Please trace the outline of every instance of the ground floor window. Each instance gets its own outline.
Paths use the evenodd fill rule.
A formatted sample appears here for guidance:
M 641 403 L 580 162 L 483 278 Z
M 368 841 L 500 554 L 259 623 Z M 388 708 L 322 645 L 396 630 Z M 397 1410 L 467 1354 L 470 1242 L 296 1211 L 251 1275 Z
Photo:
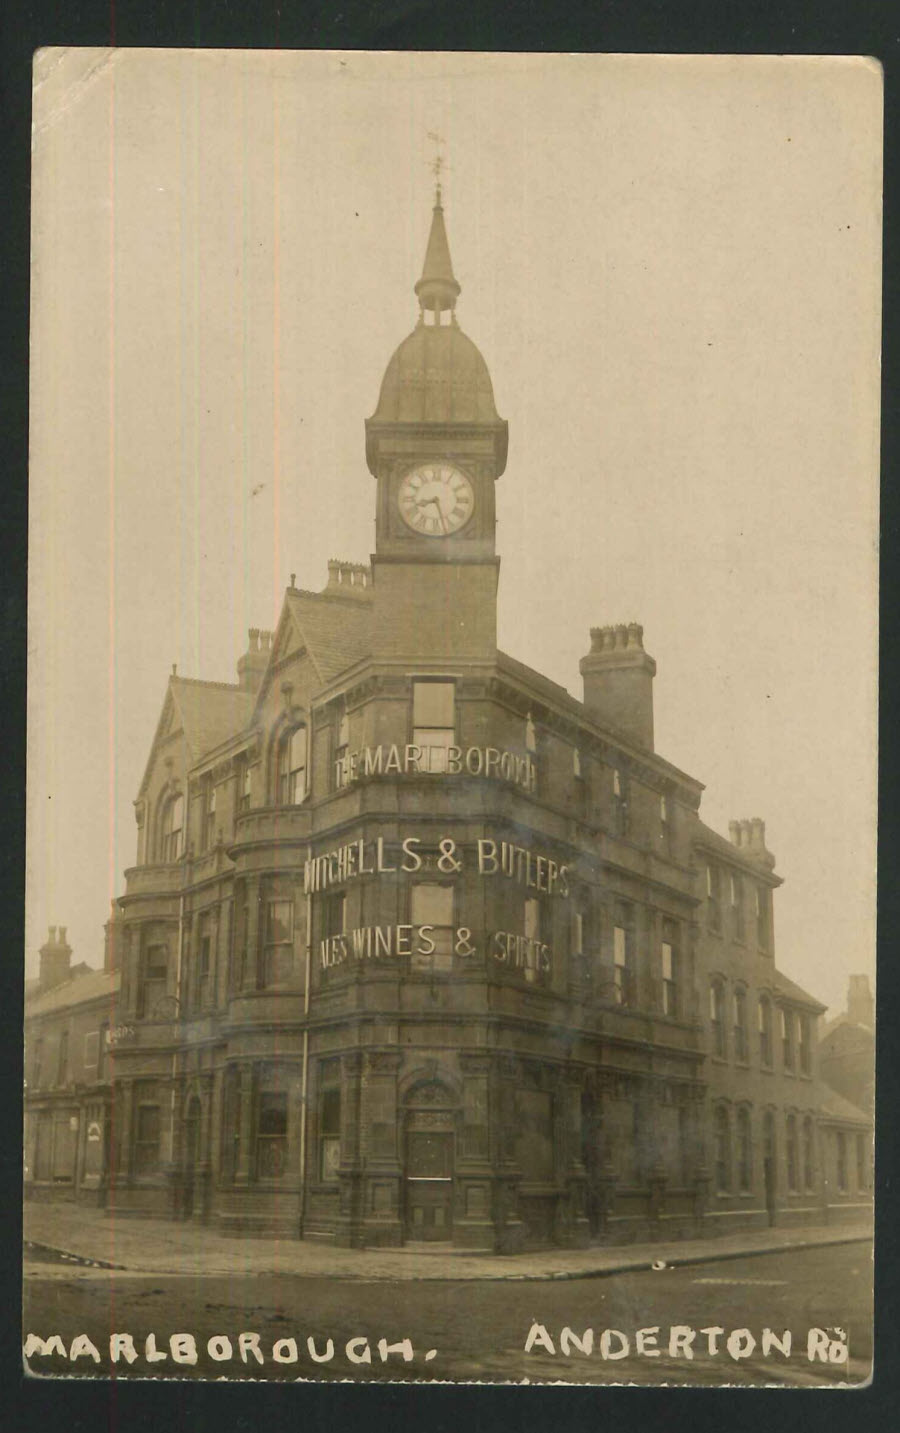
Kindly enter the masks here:
M 260 1093 L 257 1126 L 257 1175 L 261 1178 L 278 1178 L 285 1172 L 287 1151 L 287 1093 L 282 1091 Z
M 133 1149 L 133 1165 L 136 1174 L 150 1173 L 158 1168 L 160 1153 L 161 1121 L 160 1107 L 155 1104 L 138 1104 L 135 1116 L 135 1129 Z
M 743 1192 L 750 1191 L 752 1183 L 752 1143 L 750 1113 L 746 1108 L 740 1108 L 737 1113 L 737 1169 L 739 1189 Z
M 847 1158 L 846 1137 L 843 1132 L 836 1132 L 836 1169 L 838 1189 L 842 1192 L 847 1192 Z
M 787 1181 L 789 1190 L 793 1192 L 798 1189 L 797 1168 L 797 1143 L 796 1120 L 794 1115 L 788 1115 L 786 1121 L 786 1153 Z
M 319 1177 L 323 1183 L 337 1183 L 340 1155 L 341 1093 L 339 1088 L 322 1090 L 319 1119 Z
M 714 1150 L 716 1189 L 720 1192 L 726 1192 L 730 1189 L 731 1179 L 731 1170 L 730 1133 L 728 1112 L 722 1105 L 715 1109 L 714 1120 Z
M 811 1117 L 807 1117 L 803 1123 L 803 1159 L 804 1185 L 807 1190 L 814 1188 L 814 1147 L 813 1124 Z
M 867 1183 L 865 1151 L 865 1136 L 859 1132 L 856 1136 L 857 1189 L 864 1190 L 867 1188 Z

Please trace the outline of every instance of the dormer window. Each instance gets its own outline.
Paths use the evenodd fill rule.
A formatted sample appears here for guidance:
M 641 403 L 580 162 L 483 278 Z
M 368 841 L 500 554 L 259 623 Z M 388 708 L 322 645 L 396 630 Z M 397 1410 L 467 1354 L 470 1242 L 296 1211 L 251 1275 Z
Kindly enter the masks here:
M 172 797 L 165 806 L 162 817 L 160 848 L 160 857 L 163 862 L 173 862 L 181 857 L 183 846 L 184 797 L 180 793 Z
M 305 725 L 299 725 L 284 735 L 279 746 L 277 768 L 277 801 L 279 805 L 285 806 L 302 804 L 307 795 L 307 756 L 308 752 L 307 731 Z

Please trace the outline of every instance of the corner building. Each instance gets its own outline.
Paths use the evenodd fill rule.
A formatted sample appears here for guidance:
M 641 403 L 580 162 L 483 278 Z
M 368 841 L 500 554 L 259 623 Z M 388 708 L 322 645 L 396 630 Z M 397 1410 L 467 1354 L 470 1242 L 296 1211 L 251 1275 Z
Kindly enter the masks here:
M 419 322 L 390 359 L 365 440 L 376 505 L 376 549 L 370 566 L 331 561 L 323 592 L 288 589 L 275 633 L 253 630 L 234 685 L 171 678 L 137 803 L 138 855 L 118 907 L 122 1002 L 111 1037 L 113 1126 L 109 1204 L 119 1214 L 171 1214 L 244 1235 L 280 1233 L 362 1247 L 431 1240 L 500 1251 L 712 1230 L 775 1219 L 791 1204 L 821 1214 L 822 1183 L 789 1189 L 784 1140 L 788 1107 L 817 1121 L 818 1088 L 812 1065 L 817 1003 L 774 971 L 771 895 L 777 884 L 760 823 L 747 823 L 727 842 L 700 823 L 701 784 L 653 751 L 652 662 L 637 624 L 595 629 L 583 663 L 584 701 L 496 648 L 495 486 L 507 466 L 507 423 L 497 414 L 487 364 L 455 319 L 458 295 L 438 192 L 418 296 Z M 773 1024 L 766 1065 L 760 1058 L 759 1000 L 807 1031 L 793 1071 L 781 1069 Z

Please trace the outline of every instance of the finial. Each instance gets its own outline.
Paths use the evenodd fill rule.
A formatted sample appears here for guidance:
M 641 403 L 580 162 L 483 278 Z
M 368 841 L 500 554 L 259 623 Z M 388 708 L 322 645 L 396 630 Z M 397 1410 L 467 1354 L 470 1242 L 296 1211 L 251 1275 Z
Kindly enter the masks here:
M 435 208 L 441 208 L 442 201 L 441 178 L 441 173 L 446 163 L 444 156 L 436 147 L 443 146 L 446 142 L 441 136 L 434 132 L 428 131 L 426 137 L 436 145 L 434 158 L 429 162 L 429 166 L 435 178 Z
M 430 165 L 436 181 L 435 204 L 422 275 L 415 288 L 423 316 L 426 311 L 433 312 L 437 323 L 441 312 L 454 309 L 460 287 L 453 272 L 442 207 L 440 174 L 445 166 L 443 155 L 437 154 Z M 428 137 L 436 143 L 443 143 L 440 137 L 430 132 Z
M 177 675 L 177 664 L 173 662 L 171 672 L 172 676 Z
M 295 588 L 296 573 L 292 572 L 290 575 L 290 587 L 293 591 Z

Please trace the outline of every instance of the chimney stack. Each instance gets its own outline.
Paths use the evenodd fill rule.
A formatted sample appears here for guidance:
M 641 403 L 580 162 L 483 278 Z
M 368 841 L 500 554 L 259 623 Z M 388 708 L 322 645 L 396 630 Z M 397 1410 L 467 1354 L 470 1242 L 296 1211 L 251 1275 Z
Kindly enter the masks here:
M 273 632 L 252 628 L 248 632 L 248 648 L 237 664 L 238 681 L 242 690 L 253 693 L 258 690 L 270 658 L 273 636 Z
M 637 623 L 591 628 L 591 651 L 579 662 L 584 684 L 584 705 L 598 721 L 615 729 L 634 744 L 652 751 L 654 743 L 652 686 L 657 664 L 643 648 L 643 628 Z
M 367 598 L 372 588 L 372 573 L 370 564 L 362 564 L 336 559 L 328 559 L 328 582 L 325 589 L 326 594 Z
M 57 926 L 49 926 L 48 941 L 40 948 L 39 987 L 41 992 L 48 990 L 68 980 L 70 975 L 71 948 L 66 941 L 66 927 L 60 927 L 57 935 Z
M 847 1007 L 848 1020 L 853 1023 L 874 1029 L 874 999 L 870 988 L 868 976 L 863 973 L 849 976 Z
M 772 869 L 775 865 L 775 858 L 766 846 L 766 833 L 765 822 L 759 817 L 729 821 L 729 836 L 732 844 L 737 847 L 747 856 Z

